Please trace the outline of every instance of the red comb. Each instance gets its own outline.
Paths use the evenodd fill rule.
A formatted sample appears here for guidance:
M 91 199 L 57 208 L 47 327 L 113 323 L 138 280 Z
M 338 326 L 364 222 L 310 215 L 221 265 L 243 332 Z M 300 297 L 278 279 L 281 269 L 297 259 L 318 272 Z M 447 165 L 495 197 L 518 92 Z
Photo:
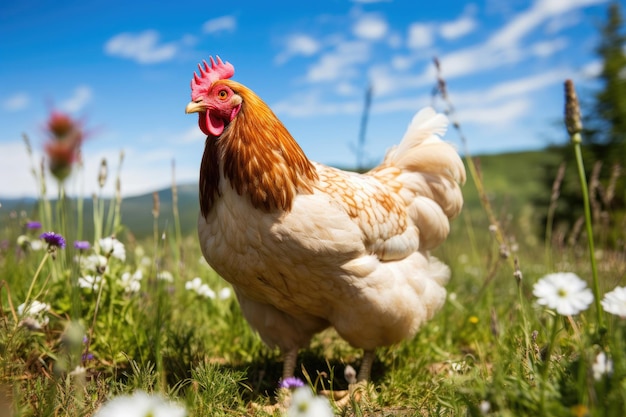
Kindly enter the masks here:
M 191 83 L 192 92 L 199 87 L 208 87 L 216 81 L 231 78 L 234 74 L 234 66 L 228 62 L 223 62 L 219 56 L 216 56 L 216 61 L 210 56 L 210 66 L 204 59 L 203 62 L 204 67 L 198 63 L 199 75 L 194 72 L 194 77 Z

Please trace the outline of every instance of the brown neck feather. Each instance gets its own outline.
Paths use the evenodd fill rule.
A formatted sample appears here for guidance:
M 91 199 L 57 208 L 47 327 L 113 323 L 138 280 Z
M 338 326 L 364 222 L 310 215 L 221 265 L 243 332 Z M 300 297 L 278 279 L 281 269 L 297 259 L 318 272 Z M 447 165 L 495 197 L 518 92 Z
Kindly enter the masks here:
M 220 195 L 219 184 L 219 163 L 222 162 L 223 174 L 229 181 L 234 190 L 241 195 L 248 195 L 254 208 L 270 211 L 276 209 L 290 211 L 294 199 L 298 192 L 312 192 L 312 184 L 318 177 L 315 168 L 291 135 L 266 104 L 249 89 L 234 81 L 219 81 L 230 87 L 243 98 L 242 109 L 219 138 L 207 138 L 200 174 L 200 201 L 202 214 L 206 217 L 216 198 Z

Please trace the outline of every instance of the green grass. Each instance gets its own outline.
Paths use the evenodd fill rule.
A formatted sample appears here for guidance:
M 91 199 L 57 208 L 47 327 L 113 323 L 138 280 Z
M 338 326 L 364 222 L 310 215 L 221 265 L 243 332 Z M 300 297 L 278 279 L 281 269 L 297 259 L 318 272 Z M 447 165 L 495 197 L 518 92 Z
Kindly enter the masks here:
M 280 354 L 265 347 L 245 322 L 234 297 L 207 299 L 185 288 L 185 283 L 197 276 L 216 292 L 229 286 L 203 262 L 195 233 L 197 206 L 195 188 L 179 189 L 181 236 L 177 236 L 170 190 L 160 191 L 160 212 L 153 218 L 152 195 L 122 201 L 118 230 L 107 229 L 109 201 L 102 202 L 105 210 L 94 218 L 103 225 L 102 237 L 114 232 L 126 249 L 126 260 L 110 257 L 99 288 L 79 288 L 76 280 L 88 272 L 75 258 L 91 255 L 92 250 L 82 254 L 71 246 L 74 238 L 88 236 L 93 245 L 94 222 L 90 203 L 81 209 L 74 200 L 64 201 L 65 210 L 56 210 L 58 201 L 49 202 L 56 214 L 44 230 L 66 223 L 68 247 L 47 258 L 33 285 L 32 299 L 50 304 L 47 324 L 36 330 L 25 327 L 15 311 L 25 298 L 46 251 L 17 246 L 19 235 L 35 240 L 39 232 L 23 228 L 27 220 L 41 219 L 40 211 L 27 209 L 23 216 L 3 203 L 0 257 L 0 409 L 10 407 L 16 416 L 45 415 L 74 416 L 90 415 L 106 400 L 140 389 L 159 393 L 184 405 L 191 416 L 266 415 L 252 405 L 272 404 L 281 370 Z M 413 339 L 378 351 L 366 398 L 335 414 L 349 416 L 476 415 L 499 415 L 621 415 L 626 403 L 626 321 L 605 314 L 606 331 L 598 329 L 594 307 L 568 319 L 537 305 L 531 286 L 545 274 L 556 270 L 574 272 L 591 283 L 591 272 L 584 244 L 544 247 L 538 218 L 549 210 L 532 202 L 549 199 L 540 183 L 545 177 L 539 166 L 559 163 L 557 156 L 546 151 L 481 157 L 478 167 L 509 250 L 503 254 L 471 180 L 465 186 L 466 209 L 454 223 L 450 238 L 434 253 L 453 268 L 447 304 Z M 328 330 L 314 338 L 310 349 L 300 352 L 298 375 L 316 388 L 346 389 L 342 371 L 348 363 L 358 367 L 361 354 Z M 625 283 L 626 263 L 623 253 L 606 249 L 600 254 L 601 294 Z M 595 381 L 591 366 L 600 350 L 607 352 L 613 361 L 613 373 Z M 143 276 L 138 292 L 126 292 L 119 277 L 140 270 Z M 83 235 L 78 237 L 73 221 L 80 213 L 85 220 Z M 524 278 L 515 279 L 512 258 L 516 258 Z M 158 278 L 165 272 L 172 273 L 172 282 Z

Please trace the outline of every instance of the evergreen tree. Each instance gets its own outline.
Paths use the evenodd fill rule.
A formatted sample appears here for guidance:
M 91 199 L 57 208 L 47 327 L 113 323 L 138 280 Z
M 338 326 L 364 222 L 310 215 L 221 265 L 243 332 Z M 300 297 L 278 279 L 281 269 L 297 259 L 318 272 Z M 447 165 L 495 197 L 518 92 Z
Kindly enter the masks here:
M 601 61 L 602 66 L 598 77 L 600 88 L 594 95 L 591 105 L 583 108 L 584 128 L 583 136 L 585 143 L 583 152 L 590 188 L 592 209 L 600 242 L 615 247 L 623 248 L 626 234 L 626 57 L 626 38 L 621 8 L 617 1 L 608 6 L 607 20 L 600 30 L 601 38 L 596 51 Z M 556 150 L 562 152 L 567 169 L 560 185 L 559 203 L 554 214 L 555 236 L 576 237 L 582 214 L 580 187 L 576 173 L 575 162 L 570 144 Z M 551 188 L 557 171 L 557 167 L 547 167 L 548 178 L 545 185 Z
M 615 145 L 626 142 L 626 36 L 622 32 L 624 23 L 619 3 L 615 2 L 608 7 L 608 18 L 606 24 L 601 30 L 602 38 L 596 51 L 602 60 L 602 69 L 599 76 L 602 85 L 601 90 L 595 94 L 595 104 L 592 115 L 592 124 L 587 136 L 593 143 Z

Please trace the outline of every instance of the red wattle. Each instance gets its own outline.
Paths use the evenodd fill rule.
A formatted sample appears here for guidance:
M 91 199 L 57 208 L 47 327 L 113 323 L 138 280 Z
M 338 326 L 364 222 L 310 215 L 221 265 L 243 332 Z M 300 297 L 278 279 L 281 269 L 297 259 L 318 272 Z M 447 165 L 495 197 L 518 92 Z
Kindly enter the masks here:
M 209 134 L 216 137 L 220 136 L 223 132 L 225 125 L 223 119 L 208 112 L 206 118 L 205 116 L 206 122 L 206 128 Z

